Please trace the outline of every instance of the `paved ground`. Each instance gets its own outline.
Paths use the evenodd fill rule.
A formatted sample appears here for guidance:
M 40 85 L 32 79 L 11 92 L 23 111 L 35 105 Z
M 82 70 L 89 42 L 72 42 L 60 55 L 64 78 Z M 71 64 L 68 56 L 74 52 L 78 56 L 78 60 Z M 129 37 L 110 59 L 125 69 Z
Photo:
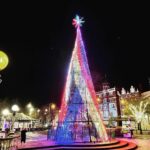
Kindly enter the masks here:
M 142 137 L 139 138 L 141 139 L 135 138 L 131 139 L 121 138 L 121 139 L 133 142 L 137 144 L 138 146 L 137 150 L 150 150 L 150 135 L 148 139 L 147 137 L 146 140 L 144 136 L 142 140 Z M 118 139 L 119 139 L 119 138 L 118 137 Z
M 21 149 L 31 147 L 46 146 L 53 145 L 55 144 L 49 141 L 47 141 L 47 135 L 45 131 L 41 131 L 43 132 L 27 132 L 27 142 L 24 144 L 23 142 L 22 146 L 19 140 L 19 149 Z M 135 134 L 133 138 L 132 139 L 122 138 L 120 139 L 131 141 L 137 144 L 138 146 L 138 150 L 150 150 L 150 134 L 148 134 L 144 133 L 143 135 Z

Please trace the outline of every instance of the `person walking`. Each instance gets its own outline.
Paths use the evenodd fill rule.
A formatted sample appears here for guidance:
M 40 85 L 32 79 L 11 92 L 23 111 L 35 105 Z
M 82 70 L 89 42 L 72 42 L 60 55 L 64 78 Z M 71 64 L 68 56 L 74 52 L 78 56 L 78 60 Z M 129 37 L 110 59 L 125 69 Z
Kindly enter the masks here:
M 131 125 L 129 125 L 130 135 L 131 133 L 131 138 L 133 138 L 133 127 L 132 129 Z
M 26 140 L 26 134 L 27 130 L 26 129 L 22 129 L 24 130 L 21 130 L 21 145 L 23 141 L 25 144 Z

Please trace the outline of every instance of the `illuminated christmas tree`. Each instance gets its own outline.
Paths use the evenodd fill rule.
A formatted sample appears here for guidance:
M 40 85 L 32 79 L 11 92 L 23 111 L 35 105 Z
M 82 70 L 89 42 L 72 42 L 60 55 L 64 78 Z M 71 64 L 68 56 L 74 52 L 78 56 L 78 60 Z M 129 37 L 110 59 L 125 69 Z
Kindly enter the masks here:
M 58 124 L 56 131 L 56 135 L 55 138 L 56 142 L 61 143 L 84 142 L 91 142 L 94 140 L 103 142 L 108 141 L 108 138 L 105 127 L 101 118 L 97 100 L 96 101 L 96 96 L 89 68 L 85 50 L 84 45 L 81 34 L 80 27 L 84 21 L 83 22 L 83 18 L 79 18 L 79 16 L 75 16 L 77 17 L 73 20 L 73 24 L 76 28 L 76 39 L 74 49 L 73 51 L 68 73 L 65 87 L 61 105 L 61 109 L 59 113 L 59 117 Z

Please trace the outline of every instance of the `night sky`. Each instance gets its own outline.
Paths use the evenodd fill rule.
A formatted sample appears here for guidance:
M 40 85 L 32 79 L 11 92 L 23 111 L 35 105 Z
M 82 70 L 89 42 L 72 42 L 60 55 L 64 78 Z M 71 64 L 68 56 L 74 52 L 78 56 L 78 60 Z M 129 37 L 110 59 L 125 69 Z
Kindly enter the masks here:
M 106 74 L 112 88 L 114 86 L 125 87 L 127 90 L 132 85 L 139 87 L 144 91 L 148 90 L 148 77 L 150 77 L 150 64 L 149 60 L 150 56 L 148 53 L 150 48 L 149 21 L 149 14 L 147 5 L 139 3 L 121 3 L 98 3 L 101 1 L 79 1 L 75 0 L 65 1 L 61 1 L 55 0 L 55 4 L 52 0 L 50 4 L 42 3 L 27 4 L 1 5 L 0 14 L 0 49 L 6 52 L 9 57 L 10 62 L 7 68 L 1 72 L 3 81 L 0 85 L 0 99 L 7 97 L 11 99 L 18 98 L 22 104 L 32 101 L 36 105 L 38 106 L 53 102 L 60 104 L 60 100 L 65 82 L 69 63 L 74 44 L 76 34 L 75 29 L 72 25 L 72 20 L 77 13 L 84 18 L 85 22 L 82 28 L 82 34 L 87 54 L 89 64 L 91 72 L 95 72 L 103 78 Z

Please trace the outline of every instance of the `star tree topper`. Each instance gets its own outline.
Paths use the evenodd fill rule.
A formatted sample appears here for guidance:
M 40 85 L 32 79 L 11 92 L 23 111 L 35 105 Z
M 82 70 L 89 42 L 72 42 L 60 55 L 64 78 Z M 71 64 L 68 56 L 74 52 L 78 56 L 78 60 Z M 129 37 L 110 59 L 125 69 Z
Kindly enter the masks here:
M 73 20 L 72 24 L 77 28 L 81 26 L 82 26 L 82 24 L 86 21 L 83 21 L 83 17 L 80 18 L 77 14 L 76 16 Z

